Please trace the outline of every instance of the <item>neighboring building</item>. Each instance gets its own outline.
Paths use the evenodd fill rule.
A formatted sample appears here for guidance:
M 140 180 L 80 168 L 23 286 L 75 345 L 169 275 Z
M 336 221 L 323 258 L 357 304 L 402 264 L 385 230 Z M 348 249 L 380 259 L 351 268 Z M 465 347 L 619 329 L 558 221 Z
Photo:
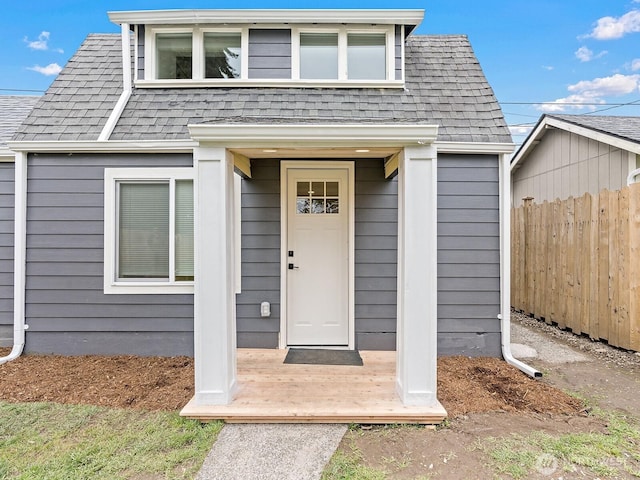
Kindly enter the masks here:
M 512 159 L 513 205 L 519 207 L 524 197 L 532 197 L 536 203 L 581 196 L 585 193 L 597 194 L 603 189 L 618 190 L 627 185 L 627 176 L 640 166 L 640 117 L 627 117 L 584 115 L 547 115 L 543 116 Z
M 14 167 L 15 153 L 8 148 L 6 142 L 12 138 L 20 125 L 31 111 L 40 97 L 36 96 L 20 96 L 0 95 L 0 347 L 11 346 L 13 339 L 13 251 L 14 246 L 13 237 L 14 205 L 13 196 Z
M 111 21 L 122 26 L 122 35 L 89 35 L 11 142 L 17 165 L 16 195 L 27 200 L 28 213 L 18 217 L 16 238 L 20 238 L 21 280 L 15 287 L 27 322 L 26 352 L 73 354 L 195 355 L 197 404 L 228 403 L 235 387 L 235 347 L 282 348 L 296 346 L 398 350 L 397 390 L 405 404 L 436 403 L 436 353 L 501 356 L 501 316 L 509 317 L 508 256 L 509 157 L 514 148 L 503 115 L 465 35 L 412 35 L 424 16 L 418 10 L 254 10 L 110 12 Z

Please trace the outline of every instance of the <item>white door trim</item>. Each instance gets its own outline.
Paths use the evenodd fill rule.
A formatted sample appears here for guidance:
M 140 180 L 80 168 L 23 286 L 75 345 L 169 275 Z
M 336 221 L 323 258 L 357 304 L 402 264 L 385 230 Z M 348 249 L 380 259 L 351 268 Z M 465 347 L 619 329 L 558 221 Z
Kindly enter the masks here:
M 281 215 L 281 227 L 280 234 L 281 238 L 280 301 L 280 320 L 279 349 L 287 348 L 287 277 L 287 245 L 288 223 L 287 213 L 288 189 L 288 169 L 292 168 L 299 169 L 346 169 L 348 173 L 348 250 L 349 257 L 348 266 L 348 324 L 349 328 L 348 349 L 355 349 L 355 301 L 354 297 L 355 289 L 355 250 L 354 246 L 355 236 L 355 161 L 283 161 L 281 163 L 280 181 L 281 189 L 280 201 Z

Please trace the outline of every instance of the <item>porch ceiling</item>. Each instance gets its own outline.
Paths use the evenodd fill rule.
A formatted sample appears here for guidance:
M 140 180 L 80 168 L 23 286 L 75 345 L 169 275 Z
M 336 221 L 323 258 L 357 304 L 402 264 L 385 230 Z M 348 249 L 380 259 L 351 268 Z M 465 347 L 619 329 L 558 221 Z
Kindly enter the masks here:
M 340 159 L 363 158 L 387 158 L 399 152 L 400 147 L 302 147 L 268 148 L 235 148 L 231 149 L 232 152 L 242 155 L 250 159 L 260 159 L 275 158 L 282 159 L 303 158 Z

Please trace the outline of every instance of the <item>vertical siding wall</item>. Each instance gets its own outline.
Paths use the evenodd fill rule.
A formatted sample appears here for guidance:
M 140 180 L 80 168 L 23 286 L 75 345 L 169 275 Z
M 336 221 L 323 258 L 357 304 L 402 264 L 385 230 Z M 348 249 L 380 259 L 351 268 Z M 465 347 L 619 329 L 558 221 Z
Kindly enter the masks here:
M 500 325 L 497 316 L 500 310 L 499 193 L 498 158 L 494 156 L 450 155 L 438 155 L 438 354 L 443 355 L 481 355 L 500 356 Z
M 596 195 L 603 189 L 618 190 L 625 186 L 630 165 L 628 152 L 604 143 L 589 139 L 579 135 L 561 130 L 551 129 L 544 136 L 541 141 L 518 169 L 513 173 L 513 206 L 521 206 L 523 197 L 533 197 L 536 203 L 566 199 L 570 196 L 578 197 L 586 193 Z
M 26 352 L 74 354 L 190 355 L 193 351 L 193 295 L 104 295 L 103 290 L 103 212 L 104 167 L 190 167 L 192 163 L 191 155 L 33 155 L 29 156 L 28 175 L 27 271 L 26 314 L 28 326 Z
M 7 346 L 12 344 L 13 338 L 13 276 L 14 268 L 13 264 L 14 228 L 14 163 L 0 163 L 0 346 Z
M 402 27 L 397 25 L 395 28 L 395 53 L 394 51 L 395 59 L 395 80 L 402 80 L 402 47 L 404 40 L 402 36 Z
M 138 25 L 137 28 L 138 35 L 137 37 L 138 45 L 138 49 L 135 53 L 137 56 L 137 78 L 141 80 L 145 79 L 144 71 L 145 49 L 145 25 Z
M 384 178 L 384 166 L 382 160 L 358 160 L 356 164 L 355 183 L 355 320 L 356 348 L 366 350 L 395 350 L 396 345 L 397 293 L 397 218 L 398 185 L 396 179 L 388 180 Z
M 278 79 L 286 79 L 291 78 L 291 29 L 249 29 L 249 49 L 248 56 L 249 70 L 248 74 L 249 78 Z

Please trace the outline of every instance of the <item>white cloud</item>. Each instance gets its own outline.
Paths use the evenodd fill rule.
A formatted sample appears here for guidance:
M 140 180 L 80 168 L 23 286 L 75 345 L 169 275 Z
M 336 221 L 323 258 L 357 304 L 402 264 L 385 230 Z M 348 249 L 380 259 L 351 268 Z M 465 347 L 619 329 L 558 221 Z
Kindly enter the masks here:
M 602 51 L 596 54 L 586 46 L 582 46 L 575 52 L 575 56 L 582 62 L 588 62 L 594 59 L 600 58 L 607 54 L 607 51 Z
M 517 125 L 519 126 L 510 126 L 508 127 L 512 136 L 526 136 L 532 131 L 533 127 L 534 126 L 523 126 Z
M 595 109 L 593 104 L 602 104 L 606 103 L 603 97 L 618 96 L 629 94 L 640 89 L 640 74 L 628 75 L 616 74 L 612 76 L 582 81 L 568 87 L 568 91 L 572 94 L 566 97 L 542 104 L 536 106 L 537 109 L 544 112 L 562 112 L 568 109 L 581 110 L 587 108 Z
M 51 49 L 48 44 L 50 37 L 50 32 L 46 31 L 42 31 L 39 36 L 37 40 L 30 40 L 25 35 L 24 41 L 30 49 L 35 50 L 46 51 Z M 60 48 L 54 48 L 53 51 L 57 53 L 64 53 L 64 50 Z
M 630 68 L 632 71 L 636 71 L 640 70 L 640 58 L 639 58 L 632 60 L 630 63 Z M 640 2 L 640 0 L 637 1 Z
M 47 76 L 51 76 L 59 74 L 62 69 L 62 67 L 56 63 L 52 63 L 44 67 L 37 65 L 32 67 L 28 67 L 29 70 L 35 71 L 42 74 Z
M 621 38 L 626 34 L 640 32 L 640 10 L 632 10 L 618 18 L 609 16 L 598 19 L 594 28 L 590 34 L 585 36 L 599 40 L 605 40 Z
M 48 41 L 50 36 L 50 32 L 42 31 L 38 37 L 38 39 L 32 41 L 25 37 L 24 40 L 28 47 L 33 50 L 48 50 Z
M 555 67 L 547 65 L 542 65 L 542 68 L 545 70 L 550 71 L 554 70 Z

